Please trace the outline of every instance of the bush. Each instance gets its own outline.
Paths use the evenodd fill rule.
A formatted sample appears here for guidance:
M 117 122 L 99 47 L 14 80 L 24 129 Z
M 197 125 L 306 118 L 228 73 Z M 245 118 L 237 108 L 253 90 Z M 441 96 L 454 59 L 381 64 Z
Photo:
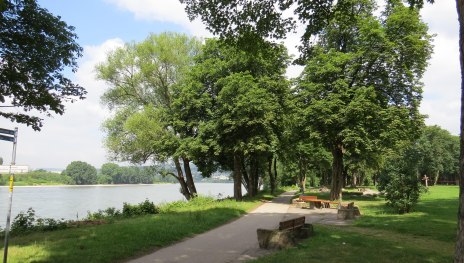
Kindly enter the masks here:
M 149 201 L 147 198 L 146 200 L 142 202 L 137 205 L 132 205 L 127 203 L 123 203 L 123 210 L 122 212 L 123 216 L 129 217 L 139 215 L 154 214 L 158 214 L 160 211 L 158 207 L 154 205 L 154 203 Z
M 121 211 L 113 207 L 109 207 L 108 209 L 102 210 L 99 209 L 98 211 L 93 213 L 89 212 L 88 213 L 86 219 L 92 221 L 106 219 L 111 219 L 119 217 L 121 217 L 122 214 Z
M 43 218 L 39 218 L 35 221 L 37 221 L 36 226 L 35 228 L 40 231 L 52 231 L 62 229 L 64 229 L 68 227 L 68 222 L 63 220 L 64 219 L 58 220 L 50 218 L 46 218 L 42 219 Z
M 411 147 L 403 151 L 403 154 L 389 158 L 386 165 L 379 178 L 379 190 L 385 192 L 385 197 L 388 206 L 392 207 L 397 212 L 400 214 L 411 212 L 417 203 L 421 193 L 425 190 L 422 186 L 420 180 L 417 175 L 417 160 L 414 159 L 414 156 L 411 152 Z
M 68 226 L 68 222 L 62 219 L 58 220 L 50 218 L 37 218 L 35 214 L 35 209 L 29 208 L 25 213 L 21 211 L 15 218 L 11 226 L 11 232 L 14 234 L 26 232 L 31 231 L 50 231 L 67 228 Z
M 23 232 L 34 229 L 35 219 L 35 212 L 36 211 L 31 208 L 30 208 L 25 212 L 21 211 L 15 218 L 11 226 L 11 231 L 14 232 Z

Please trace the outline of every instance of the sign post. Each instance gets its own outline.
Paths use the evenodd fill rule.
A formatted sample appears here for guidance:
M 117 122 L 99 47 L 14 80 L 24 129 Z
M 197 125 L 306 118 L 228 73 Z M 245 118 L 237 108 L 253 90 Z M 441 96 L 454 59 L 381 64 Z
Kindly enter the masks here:
M 10 226 L 11 212 L 12 205 L 13 189 L 14 177 L 14 173 L 11 172 L 11 166 L 15 166 L 16 154 L 16 149 L 18 133 L 18 127 L 13 130 L 9 130 L 0 128 L 0 140 L 3 140 L 13 142 L 13 146 L 12 159 L 10 167 L 9 190 L 9 206 L 8 204 L 9 209 L 7 215 L 7 219 L 5 231 L 4 254 L 4 258 L 2 262 L 7 263 L 8 247 L 8 242 Z M 6 135 L 1 135 L 3 134 L 8 134 Z

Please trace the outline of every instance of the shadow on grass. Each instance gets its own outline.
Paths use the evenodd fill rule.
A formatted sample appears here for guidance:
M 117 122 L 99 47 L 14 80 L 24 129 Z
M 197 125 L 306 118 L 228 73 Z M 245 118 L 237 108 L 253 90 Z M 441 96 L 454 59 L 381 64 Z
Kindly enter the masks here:
M 411 243 L 406 243 L 401 240 L 386 240 L 381 237 L 366 236 L 360 233 L 343 231 L 343 229 L 329 226 L 318 226 L 314 236 L 300 244 L 295 248 L 280 251 L 275 254 L 264 257 L 252 262 L 334 262 L 354 262 L 358 263 L 367 262 L 452 262 L 452 254 L 444 251 L 431 251 L 425 246 L 421 247 Z
M 429 237 L 434 240 L 449 241 L 455 239 L 457 223 L 456 222 L 458 201 L 454 199 L 440 199 L 438 200 L 432 200 L 422 201 L 418 204 L 413 212 L 401 215 L 397 214 L 394 210 L 387 206 L 372 202 L 360 203 L 361 214 L 363 214 L 361 218 L 354 223 L 358 226 L 369 227 L 395 231 L 397 232 Z

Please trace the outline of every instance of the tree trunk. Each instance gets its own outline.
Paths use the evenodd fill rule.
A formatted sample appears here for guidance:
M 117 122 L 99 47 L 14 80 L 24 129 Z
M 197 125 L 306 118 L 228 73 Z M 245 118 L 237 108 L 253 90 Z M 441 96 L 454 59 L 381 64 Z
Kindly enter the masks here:
M 255 161 L 253 156 L 251 156 L 250 159 L 250 165 L 248 177 L 248 185 L 247 192 L 248 196 L 253 197 L 254 195 L 254 190 L 255 173 L 254 168 L 255 170 L 255 165 L 254 161 Z
M 357 177 L 357 172 L 355 171 L 353 171 L 352 176 L 352 184 L 350 184 L 354 187 L 357 187 L 358 182 Z
M 303 195 L 303 193 L 304 193 L 306 189 L 305 190 L 306 180 L 306 175 L 305 166 L 303 158 L 300 157 L 299 164 L 299 179 L 300 189 Z
M 277 167 L 277 157 L 275 157 L 274 160 L 274 184 L 273 182 L 274 191 L 276 190 L 277 186 L 277 180 L 278 176 Z
M 459 196 L 458 219 L 458 225 L 456 242 L 455 253 L 455 257 L 454 262 L 464 263 L 464 0 L 457 0 L 457 9 L 459 24 L 459 45 L 460 55 L 461 77 L 461 108 L 460 131 L 460 139 L 459 180 L 460 189 Z
M 255 168 L 254 169 L 254 173 L 253 190 L 253 196 L 254 196 L 259 192 L 260 178 L 259 174 L 260 164 L 259 159 L 257 155 L 255 155 L 254 158 L 255 163 L 254 164 Z
M 366 177 L 366 173 L 365 172 L 361 172 L 359 179 L 359 185 L 365 185 L 364 182 Z
M 246 165 L 245 164 L 245 160 L 244 156 L 240 156 L 240 160 L 242 176 L 242 182 L 245 189 L 248 189 L 249 181 L 249 177 L 247 171 Z
M 234 197 L 236 201 L 241 201 L 242 199 L 242 193 L 241 189 L 242 183 L 242 166 L 241 157 L 240 153 L 236 153 L 238 152 L 234 153 Z
M 185 181 L 180 163 L 178 157 L 175 157 L 174 160 L 175 165 L 177 172 L 177 176 L 176 178 L 179 182 L 181 186 L 181 192 L 187 200 L 190 200 L 192 196 L 190 192 L 186 182 Z
M 439 179 L 439 174 L 440 176 L 439 171 L 436 172 L 433 182 L 433 185 L 437 185 L 437 183 Z
M 195 185 L 190 167 L 190 161 L 188 158 L 184 157 L 182 158 L 183 162 L 184 168 L 187 184 L 188 189 L 189 188 L 190 193 L 192 197 L 196 197 L 197 195 L 197 191 Z
M 332 152 L 333 157 L 332 170 L 332 182 L 331 186 L 330 199 L 332 200 L 336 200 L 341 199 L 341 193 L 344 181 L 343 170 L 343 146 L 340 144 L 338 144 L 333 147 Z
M 272 155 L 271 155 L 268 160 L 268 170 L 270 182 L 270 188 L 271 194 L 274 194 L 275 190 L 275 180 L 274 176 L 272 172 L 272 167 L 273 161 L 274 159 Z

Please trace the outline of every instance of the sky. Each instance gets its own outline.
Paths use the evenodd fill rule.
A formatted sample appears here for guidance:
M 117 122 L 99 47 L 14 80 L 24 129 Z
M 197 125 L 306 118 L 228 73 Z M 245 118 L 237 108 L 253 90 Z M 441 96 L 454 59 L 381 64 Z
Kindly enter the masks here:
M 65 115 L 44 116 L 43 127 L 39 133 L 26 126 L 10 122 L 5 119 L 0 119 L 0 128 L 12 129 L 19 127 L 16 165 L 28 165 L 31 169 L 48 168 L 64 169 L 71 161 L 84 161 L 98 168 L 103 164 L 110 161 L 107 153 L 103 146 L 104 133 L 101 129 L 102 122 L 112 114 L 100 103 L 100 97 L 107 87 L 106 83 L 95 79 L 95 65 L 104 61 L 108 52 L 122 46 L 124 43 L 142 41 L 151 33 L 160 33 L 166 31 L 180 32 L 199 37 L 211 37 L 200 21 L 189 21 L 182 5 L 176 0 L 38 0 L 39 5 L 58 16 L 69 25 L 73 25 L 79 38 L 77 42 L 84 48 L 83 55 L 79 60 L 79 68 L 76 73 L 66 72 L 71 79 L 88 90 L 87 99 L 66 105 Z M 421 12 L 423 19 L 429 26 L 429 32 L 436 35 L 433 42 L 434 50 L 428 69 L 423 79 L 424 87 L 423 99 L 420 109 L 421 113 L 427 115 L 426 125 L 438 125 L 455 135 L 459 135 L 460 81 L 458 38 L 458 20 L 454 1 L 437 1 L 432 5 L 427 5 Z M 10 142 L 0 141 L 0 155 L 6 165 L 11 162 L 12 146 Z M 299 39 L 297 35 L 291 35 L 284 42 L 292 55 L 297 55 L 295 47 Z M 286 74 L 290 77 L 296 77 L 301 69 L 292 66 Z

